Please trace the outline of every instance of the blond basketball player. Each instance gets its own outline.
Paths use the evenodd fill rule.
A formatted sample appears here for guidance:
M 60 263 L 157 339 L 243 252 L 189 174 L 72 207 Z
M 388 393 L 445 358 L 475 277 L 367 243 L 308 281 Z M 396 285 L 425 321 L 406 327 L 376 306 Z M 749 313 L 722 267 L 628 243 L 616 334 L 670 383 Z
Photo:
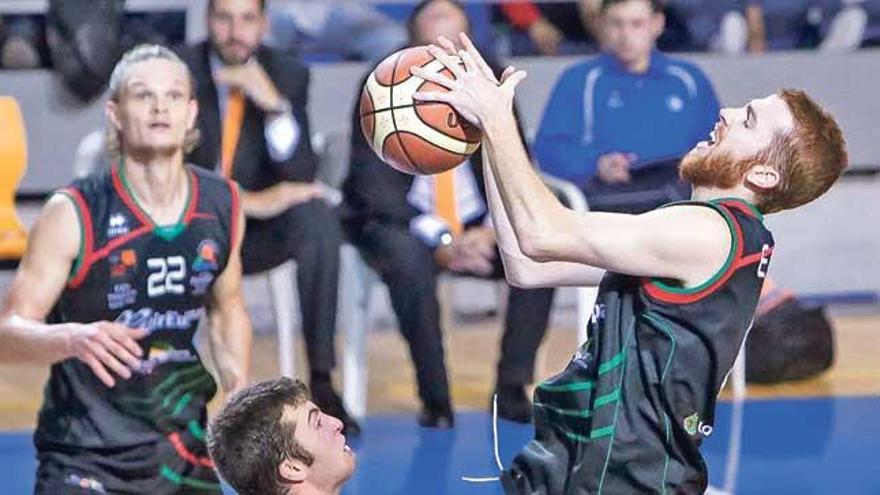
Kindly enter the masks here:
M 597 282 L 598 269 L 605 269 L 587 340 L 564 371 L 538 386 L 534 399 L 536 435 L 501 478 L 507 493 L 575 494 L 664 493 L 703 494 L 709 476 L 698 449 L 704 436 L 711 432 L 717 395 L 742 345 L 751 322 L 773 250 L 774 239 L 763 223 L 764 215 L 798 207 L 819 197 L 833 185 L 848 163 L 842 132 L 832 117 L 801 91 L 787 90 L 750 102 L 742 108 L 725 108 L 708 140 L 698 144 L 681 162 L 680 174 L 694 184 L 692 201 L 664 207 L 642 215 L 573 212 L 561 206 L 530 165 L 518 136 L 511 109 L 515 90 L 527 73 L 509 67 L 498 82 L 466 36 L 462 36 L 464 66 L 457 65 L 447 52 L 432 46 L 431 51 L 454 75 L 456 80 L 415 68 L 412 73 L 448 88 L 450 92 L 417 94 L 417 100 L 447 102 L 484 131 L 483 150 L 492 171 L 486 175 L 492 212 L 508 279 L 517 286 L 585 285 Z M 446 50 L 454 50 L 449 40 L 438 40 Z

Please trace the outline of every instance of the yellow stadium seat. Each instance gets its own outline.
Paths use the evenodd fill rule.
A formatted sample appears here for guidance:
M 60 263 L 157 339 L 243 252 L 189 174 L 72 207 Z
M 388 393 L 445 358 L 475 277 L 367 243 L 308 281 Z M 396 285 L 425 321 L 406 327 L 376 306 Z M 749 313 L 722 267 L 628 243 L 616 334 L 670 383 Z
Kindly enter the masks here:
M 15 193 L 27 167 L 27 144 L 24 123 L 19 105 L 14 98 L 0 95 L 0 260 L 19 260 L 25 251 L 27 240 L 27 234 L 18 216 L 15 206 Z

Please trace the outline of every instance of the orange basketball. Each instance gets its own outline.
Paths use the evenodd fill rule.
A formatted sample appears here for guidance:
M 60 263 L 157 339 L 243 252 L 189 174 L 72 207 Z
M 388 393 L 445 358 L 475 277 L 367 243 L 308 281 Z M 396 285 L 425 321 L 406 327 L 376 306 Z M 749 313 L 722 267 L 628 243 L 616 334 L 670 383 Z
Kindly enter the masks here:
M 450 106 L 444 103 L 415 101 L 412 96 L 414 92 L 447 92 L 446 88 L 412 75 L 409 68 L 419 65 L 430 71 L 439 72 L 454 80 L 454 75 L 432 56 L 425 46 L 402 49 L 383 60 L 369 76 L 361 94 L 360 105 L 361 128 L 367 141 L 379 157 L 396 169 L 409 174 L 422 175 L 436 174 L 452 168 L 464 162 L 479 146 L 483 133 L 463 118 Z

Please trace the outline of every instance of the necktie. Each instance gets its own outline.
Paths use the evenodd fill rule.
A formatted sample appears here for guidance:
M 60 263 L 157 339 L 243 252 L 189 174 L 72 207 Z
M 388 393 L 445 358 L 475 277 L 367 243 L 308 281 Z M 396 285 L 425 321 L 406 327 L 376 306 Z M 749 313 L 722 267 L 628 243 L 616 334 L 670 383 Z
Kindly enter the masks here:
M 233 87 L 229 92 L 226 104 L 226 110 L 223 121 L 221 144 L 221 173 L 225 178 L 230 178 L 232 174 L 233 162 L 241 128 L 244 113 L 245 99 L 241 90 Z
M 454 169 L 451 169 L 435 175 L 434 187 L 435 213 L 440 217 L 445 220 L 451 232 L 455 236 L 462 232 L 462 225 L 457 213 L 457 209 L 454 184 Z

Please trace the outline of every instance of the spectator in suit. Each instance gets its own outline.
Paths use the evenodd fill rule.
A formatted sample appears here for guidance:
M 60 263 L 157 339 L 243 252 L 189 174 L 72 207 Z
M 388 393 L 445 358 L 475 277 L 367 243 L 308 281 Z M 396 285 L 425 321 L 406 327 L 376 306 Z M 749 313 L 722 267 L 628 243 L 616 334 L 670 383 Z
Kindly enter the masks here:
M 443 348 L 439 305 L 436 292 L 437 276 L 443 270 L 467 276 L 503 278 L 503 271 L 497 251 L 495 236 L 490 224 L 483 181 L 483 167 L 480 153 L 473 155 L 468 162 L 444 174 L 416 177 L 398 172 L 381 161 L 371 149 L 360 131 L 358 108 L 354 110 L 353 121 L 351 170 L 344 186 L 349 231 L 352 239 L 389 288 L 392 304 L 414 361 L 419 393 L 423 406 L 419 419 L 421 425 L 435 427 L 452 427 L 454 421 Z M 511 287 L 496 381 L 500 416 L 522 422 L 530 421 L 530 405 L 524 386 L 532 381 L 535 355 L 546 329 L 552 300 L 551 290 L 524 290 Z M 417 5 L 408 23 L 411 46 L 431 43 L 441 34 L 453 39 L 470 28 L 468 18 L 460 3 L 449 0 L 426 0 Z M 441 195 L 453 195 L 457 215 L 450 215 L 434 200 Z
M 689 187 L 678 178 L 677 160 L 698 142 L 707 138 L 717 118 L 719 106 L 715 93 L 706 76 L 695 65 L 660 53 L 654 45 L 665 26 L 659 0 L 603 0 L 600 12 L 605 50 L 599 57 L 578 63 L 564 72 L 553 90 L 534 143 L 534 151 L 543 170 L 553 175 L 572 181 L 585 190 L 591 209 L 635 213 L 644 212 L 668 202 L 688 198 L 690 194 Z
M 218 169 L 238 182 L 242 189 L 242 203 L 247 219 L 246 235 L 242 250 L 244 274 L 267 271 L 290 259 L 297 260 L 297 283 L 301 301 L 302 325 L 311 373 L 310 382 L 314 402 L 324 411 L 342 420 L 347 435 L 356 435 L 360 428 L 349 415 L 331 385 L 330 374 L 335 365 L 333 338 L 335 334 L 339 256 L 342 234 L 338 219 L 322 197 L 322 187 L 315 182 L 317 159 L 310 146 L 308 118 L 306 112 L 309 73 L 306 67 L 289 56 L 260 44 L 267 25 L 264 0 L 211 0 L 207 15 L 209 40 L 183 50 L 183 56 L 195 76 L 199 109 L 198 126 L 202 133 L 200 145 L 187 157 L 192 163 L 211 169 Z

